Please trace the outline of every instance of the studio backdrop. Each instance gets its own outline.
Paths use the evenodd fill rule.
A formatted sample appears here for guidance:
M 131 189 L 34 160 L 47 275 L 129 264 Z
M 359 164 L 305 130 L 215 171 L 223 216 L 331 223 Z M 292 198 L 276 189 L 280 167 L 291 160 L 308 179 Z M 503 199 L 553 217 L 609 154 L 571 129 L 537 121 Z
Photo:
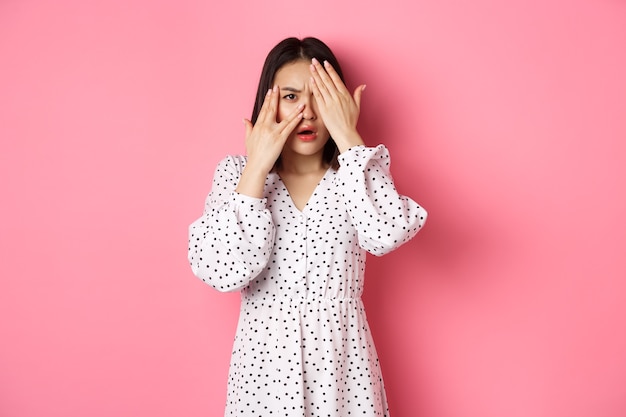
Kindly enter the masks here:
M 300 2 L 279 1 L 5 0 L 0 2 L 0 411 L 2 417 L 218 416 L 223 413 L 229 360 L 239 307 L 238 294 L 219 294 L 193 276 L 187 262 L 187 226 L 201 214 L 216 163 L 227 154 L 245 153 L 243 117 L 249 117 L 263 60 L 271 47 L 287 36 L 317 36 L 337 53 L 351 89 L 365 82 L 359 128 L 368 145 L 386 144 L 391 153 L 391 171 L 400 192 L 414 198 L 430 212 L 426 227 L 413 241 L 383 258 L 368 258 L 365 299 L 393 417 L 618 417 L 626 414 L 626 196 L 626 2 L 617 0 L 334 1 Z

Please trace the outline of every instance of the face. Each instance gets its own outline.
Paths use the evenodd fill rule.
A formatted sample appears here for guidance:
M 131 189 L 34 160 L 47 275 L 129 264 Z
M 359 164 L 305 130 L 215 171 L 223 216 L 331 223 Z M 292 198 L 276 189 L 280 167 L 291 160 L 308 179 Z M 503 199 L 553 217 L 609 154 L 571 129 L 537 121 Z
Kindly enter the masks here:
M 324 147 L 330 136 L 317 110 L 317 106 L 309 84 L 311 74 L 309 69 L 310 65 L 309 61 L 300 60 L 285 65 L 276 72 L 274 82 L 280 89 L 280 97 L 277 115 L 277 120 L 281 121 L 296 109 L 297 105 L 304 104 L 303 118 L 299 125 L 295 128 L 286 143 L 282 155 L 287 157 L 290 151 L 301 155 L 315 155 L 321 157 Z

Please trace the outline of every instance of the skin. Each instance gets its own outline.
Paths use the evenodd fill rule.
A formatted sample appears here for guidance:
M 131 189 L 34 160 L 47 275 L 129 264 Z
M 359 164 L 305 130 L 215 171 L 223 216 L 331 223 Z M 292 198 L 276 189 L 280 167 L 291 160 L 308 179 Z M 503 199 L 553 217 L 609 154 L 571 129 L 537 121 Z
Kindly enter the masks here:
M 279 122 L 288 118 L 291 113 L 299 106 L 303 106 L 302 119 L 300 123 L 288 137 L 281 152 L 281 168 L 285 168 L 285 160 L 290 170 L 303 171 L 311 170 L 308 164 L 312 163 L 316 166 L 317 159 L 321 160 L 323 149 L 330 136 L 328 130 L 319 115 L 319 110 L 312 91 L 310 71 L 310 64 L 305 61 L 297 61 L 285 65 L 276 72 L 274 79 L 275 83 L 279 86 L 280 98 L 278 103 L 277 118 Z M 303 128 L 310 128 L 318 134 L 313 141 L 302 141 L 296 133 Z
M 244 119 L 248 160 L 236 189 L 238 193 L 262 199 L 265 180 L 278 157 L 281 156 L 281 165 L 278 172 L 289 192 L 297 209 L 303 209 L 318 183 L 328 168 L 322 157 L 324 145 L 331 135 L 341 154 L 352 147 L 365 144 L 356 128 L 360 109 L 360 101 L 365 85 L 361 85 L 351 94 L 331 65 L 326 62 L 322 64 L 314 59 L 310 63 L 306 61 L 298 61 L 284 65 L 276 73 L 274 79 L 274 87 L 267 93 L 256 123 L 253 125 L 250 120 Z M 312 127 L 318 132 L 314 141 L 303 142 L 297 135 L 298 128 L 305 125 Z

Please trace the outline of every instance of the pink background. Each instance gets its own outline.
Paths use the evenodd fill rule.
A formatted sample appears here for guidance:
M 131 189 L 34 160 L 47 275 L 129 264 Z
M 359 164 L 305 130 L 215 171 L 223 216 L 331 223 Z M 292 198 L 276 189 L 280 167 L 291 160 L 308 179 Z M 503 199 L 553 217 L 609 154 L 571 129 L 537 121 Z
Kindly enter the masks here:
M 1 0 L 0 4 L 0 257 L 0 416 L 34 416 L 218 416 L 222 414 L 229 357 L 238 311 L 238 294 L 218 294 L 192 275 L 186 261 L 187 225 L 201 214 L 215 163 L 226 154 L 244 152 L 242 118 L 249 115 L 262 62 L 270 47 L 286 36 L 318 35 L 339 55 L 352 87 L 367 82 L 360 127 L 369 144 L 386 143 L 392 152 L 392 170 L 399 189 L 424 205 L 431 213 L 427 226 L 415 240 L 387 257 L 370 259 L 365 301 L 382 362 L 393 417 L 614 417 L 626 415 L 626 68 L 626 2 L 619 0 L 494 0 L 391 1 L 369 5 L 361 1 L 288 2 L 108 0 L 104 1 Z

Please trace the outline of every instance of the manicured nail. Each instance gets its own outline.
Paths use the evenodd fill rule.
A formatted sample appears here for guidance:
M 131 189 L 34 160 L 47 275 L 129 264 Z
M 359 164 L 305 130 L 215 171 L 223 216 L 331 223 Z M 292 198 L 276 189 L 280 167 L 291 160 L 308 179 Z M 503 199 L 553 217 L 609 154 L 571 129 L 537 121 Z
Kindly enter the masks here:
M 273 90 L 274 92 L 278 91 L 278 86 L 276 85 L 274 85 Z
M 328 61 L 326 59 L 324 62 L 324 66 L 327 67 L 330 65 Z
M 362 90 L 363 91 L 366 89 L 367 85 L 363 85 Z
M 317 59 L 316 58 L 312 58 L 312 62 L 313 64 L 317 64 L 319 63 Z

